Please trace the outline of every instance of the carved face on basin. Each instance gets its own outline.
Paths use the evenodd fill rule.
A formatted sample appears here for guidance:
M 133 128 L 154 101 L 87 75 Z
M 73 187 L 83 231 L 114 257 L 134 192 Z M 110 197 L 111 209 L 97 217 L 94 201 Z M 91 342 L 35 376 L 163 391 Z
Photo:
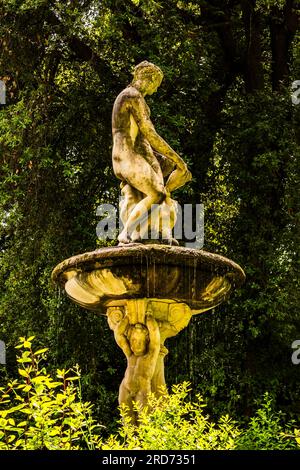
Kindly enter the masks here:
M 134 354 L 136 356 L 141 356 L 145 354 L 147 352 L 149 340 L 149 334 L 148 330 L 143 324 L 139 323 L 137 323 L 131 327 L 128 336 L 128 338 L 131 350 Z

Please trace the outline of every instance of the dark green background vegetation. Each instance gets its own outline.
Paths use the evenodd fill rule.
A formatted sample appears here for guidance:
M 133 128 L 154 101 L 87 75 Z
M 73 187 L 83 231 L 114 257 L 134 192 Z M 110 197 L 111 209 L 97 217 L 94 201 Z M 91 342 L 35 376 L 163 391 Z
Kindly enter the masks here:
M 257 400 L 267 391 L 278 407 L 292 417 L 300 412 L 300 368 L 291 363 L 292 341 L 300 339 L 299 242 L 299 200 L 300 108 L 291 103 L 291 83 L 300 78 L 299 4 L 292 0 L 219 0 L 190 2 L 182 0 L 94 0 L 1 0 L 0 5 L 0 77 L 7 85 L 7 104 L 0 109 L 0 156 L 1 160 L 0 213 L 0 338 L 7 343 L 7 374 L 14 375 L 16 367 L 14 346 L 20 336 L 35 335 L 43 346 L 50 348 L 48 368 L 53 369 L 78 363 L 82 370 L 84 396 L 95 404 L 95 412 L 101 422 L 108 425 L 117 414 L 117 392 L 125 364 L 122 353 L 115 344 L 105 318 L 78 308 L 50 283 L 50 274 L 56 264 L 66 258 L 96 248 L 96 207 L 102 202 L 117 202 L 119 189 L 111 164 L 111 111 L 115 96 L 129 83 L 133 66 L 146 58 L 160 66 L 166 76 L 158 92 L 148 100 L 156 128 L 187 162 L 193 174 L 193 182 L 176 194 L 178 202 L 205 203 L 205 249 L 230 257 L 244 268 L 247 278 L 245 285 L 225 304 L 208 313 L 195 317 L 188 328 L 169 343 L 170 354 L 167 359 L 167 384 L 190 380 L 194 391 L 200 391 L 208 401 L 210 413 L 217 416 L 226 412 L 235 417 L 246 418 L 252 414 Z

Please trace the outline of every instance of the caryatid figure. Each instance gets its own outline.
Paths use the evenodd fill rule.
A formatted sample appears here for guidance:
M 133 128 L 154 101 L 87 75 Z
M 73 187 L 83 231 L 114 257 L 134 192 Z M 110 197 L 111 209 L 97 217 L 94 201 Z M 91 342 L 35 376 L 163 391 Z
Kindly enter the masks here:
M 148 394 L 151 393 L 151 383 L 155 372 L 160 349 L 160 335 L 159 328 L 155 319 L 151 316 L 147 315 L 145 324 L 137 323 L 133 325 L 129 325 L 129 320 L 126 315 L 116 326 L 114 330 L 114 334 L 116 342 L 123 351 L 127 360 L 127 368 L 119 390 L 119 403 L 124 404 L 128 406 L 130 415 L 134 423 L 137 424 L 137 416 L 133 406 L 134 402 L 139 403 L 142 407 L 146 405 Z

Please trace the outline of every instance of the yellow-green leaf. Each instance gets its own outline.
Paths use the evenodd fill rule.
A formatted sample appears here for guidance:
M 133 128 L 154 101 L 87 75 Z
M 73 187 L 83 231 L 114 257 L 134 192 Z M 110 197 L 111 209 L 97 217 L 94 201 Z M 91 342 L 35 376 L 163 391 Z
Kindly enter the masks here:
M 42 354 L 48 351 L 48 348 L 42 348 L 44 349 L 37 350 L 34 354 L 34 356 L 41 354 Z
M 26 357 L 24 357 L 17 359 L 17 362 L 22 363 L 31 363 L 32 361 L 31 359 Z
M 29 375 L 27 371 L 23 369 L 18 369 L 19 374 L 22 376 L 27 378 Z
M 23 408 L 25 409 L 21 409 L 20 412 L 27 414 L 32 414 L 32 410 L 28 408 Z
M 25 427 L 27 425 L 27 421 L 23 421 L 19 423 L 16 425 L 19 427 Z

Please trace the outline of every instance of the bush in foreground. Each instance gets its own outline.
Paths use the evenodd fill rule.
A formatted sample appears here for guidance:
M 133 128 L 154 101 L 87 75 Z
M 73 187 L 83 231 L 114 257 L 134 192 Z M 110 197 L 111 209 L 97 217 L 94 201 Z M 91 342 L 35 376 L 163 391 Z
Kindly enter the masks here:
M 98 449 L 114 450 L 118 449 L 157 450 L 197 450 L 272 449 L 293 449 L 300 445 L 300 433 L 291 422 L 285 429 L 281 423 L 281 414 L 273 412 L 271 400 L 266 396 L 264 402 L 245 430 L 227 416 L 221 417 L 217 423 L 213 423 L 205 411 L 205 404 L 199 395 L 193 403 L 188 400 L 189 390 L 188 382 L 172 387 L 172 394 L 163 393 L 160 398 L 149 395 L 149 409 L 142 410 L 138 408 L 140 424 L 138 428 L 132 425 L 126 407 L 122 407 L 120 425 L 118 433 L 107 438 L 103 438 L 103 426 L 95 422 L 92 416 L 92 404 L 82 400 L 79 366 L 69 370 L 58 370 L 54 380 L 42 365 L 47 349 L 32 350 L 33 337 L 20 339 L 20 343 L 17 347 L 22 353 L 17 359 L 19 366 L 18 379 L 8 382 L 7 387 L 0 387 L 0 450 L 22 449 L 26 450 L 43 449 L 57 450 Z

